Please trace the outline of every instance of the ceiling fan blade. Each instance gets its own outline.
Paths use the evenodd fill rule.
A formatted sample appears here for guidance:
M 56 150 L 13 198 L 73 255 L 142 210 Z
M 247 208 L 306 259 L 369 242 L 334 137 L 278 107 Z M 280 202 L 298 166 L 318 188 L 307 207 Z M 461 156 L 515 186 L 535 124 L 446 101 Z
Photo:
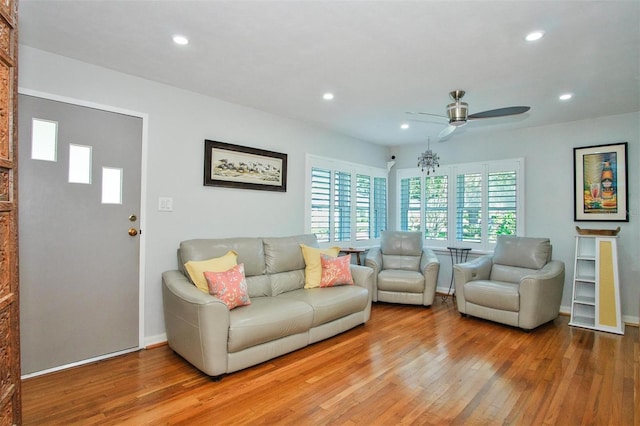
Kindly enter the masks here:
M 406 114 L 415 115 L 424 115 L 437 118 L 438 119 L 441 121 L 444 120 L 447 122 L 449 121 L 448 117 L 441 115 L 428 113 L 422 112 L 406 112 Z
M 446 127 L 438 134 L 439 139 L 445 138 L 455 131 L 457 127 L 455 126 L 450 125 Z
M 490 118 L 506 116 L 521 114 L 526 112 L 530 110 L 530 106 L 514 106 L 512 107 L 508 107 L 490 110 L 480 112 L 469 115 L 467 119 L 475 119 Z

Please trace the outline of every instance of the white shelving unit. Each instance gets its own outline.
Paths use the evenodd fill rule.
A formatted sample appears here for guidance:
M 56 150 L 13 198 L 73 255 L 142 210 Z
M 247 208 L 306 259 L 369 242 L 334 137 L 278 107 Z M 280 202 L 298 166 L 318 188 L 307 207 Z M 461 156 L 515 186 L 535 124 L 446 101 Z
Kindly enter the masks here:
M 621 314 L 618 267 L 617 244 L 617 237 L 611 236 L 585 235 L 577 235 L 576 244 L 571 318 L 569 325 L 620 334 L 624 334 L 624 325 Z

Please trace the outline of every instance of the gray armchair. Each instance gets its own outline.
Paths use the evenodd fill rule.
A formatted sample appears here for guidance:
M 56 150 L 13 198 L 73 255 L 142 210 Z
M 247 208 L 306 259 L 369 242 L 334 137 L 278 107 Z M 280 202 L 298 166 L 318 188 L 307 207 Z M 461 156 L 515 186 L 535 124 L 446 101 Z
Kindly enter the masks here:
M 433 250 L 423 248 L 423 240 L 421 232 L 383 231 L 381 235 L 381 245 L 370 249 L 366 255 L 365 265 L 374 269 L 374 280 L 373 301 L 430 306 L 434 300 L 440 263 Z
M 553 320 L 558 316 L 564 287 L 565 267 L 564 262 L 551 260 L 552 250 L 549 239 L 508 236 L 498 236 L 494 254 L 480 257 L 468 262 L 454 265 L 454 277 L 458 311 L 464 315 L 469 315 L 529 330 Z

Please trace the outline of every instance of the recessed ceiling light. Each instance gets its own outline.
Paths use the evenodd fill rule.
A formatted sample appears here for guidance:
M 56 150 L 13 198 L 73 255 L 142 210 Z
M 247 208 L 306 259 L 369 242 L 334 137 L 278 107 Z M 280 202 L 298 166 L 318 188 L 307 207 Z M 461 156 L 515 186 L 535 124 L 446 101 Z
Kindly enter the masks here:
M 410 127 L 408 123 L 404 123 L 400 125 L 401 129 L 405 130 L 409 128 Z
M 528 41 L 535 41 L 539 40 L 544 36 L 544 32 L 542 31 L 535 31 L 530 33 L 524 38 Z
M 323 99 L 326 100 L 333 100 L 334 98 L 334 94 L 332 93 L 327 93 L 323 94 Z
M 570 100 L 573 96 L 573 94 L 571 93 L 566 93 L 559 96 L 559 98 L 560 100 L 565 101 Z
M 179 45 L 187 45 L 189 42 L 188 38 L 184 37 L 186 36 L 178 35 L 174 35 L 173 38 L 174 43 L 178 44 Z

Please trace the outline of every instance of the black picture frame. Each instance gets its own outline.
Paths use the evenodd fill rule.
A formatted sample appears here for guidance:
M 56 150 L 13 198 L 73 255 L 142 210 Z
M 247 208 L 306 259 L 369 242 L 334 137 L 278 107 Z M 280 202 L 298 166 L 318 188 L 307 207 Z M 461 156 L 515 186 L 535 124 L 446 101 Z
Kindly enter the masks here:
M 233 188 L 286 192 L 287 176 L 287 154 L 210 140 L 204 140 L 204 185 Z
M 627 142 L 610 144 L 589 146 L 574 148 L 574 221 L 602 221 L 629 222 L 627 155 Z

